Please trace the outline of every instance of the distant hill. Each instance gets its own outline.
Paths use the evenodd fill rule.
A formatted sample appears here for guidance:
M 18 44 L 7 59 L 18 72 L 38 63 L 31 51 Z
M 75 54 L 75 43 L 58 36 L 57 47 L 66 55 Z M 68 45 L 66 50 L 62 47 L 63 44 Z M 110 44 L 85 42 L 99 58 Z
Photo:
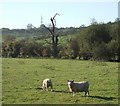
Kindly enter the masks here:
M 41 26 L 42 27 L 37 28 L 25 29 L 11 29 L 11 30 L 8 28 L 4 28 L 0 29 L 2 30 L 2 36 L 8 36 L 19 37 L 30 38 L 28 37 L 41 38 L 39 39 L 44 38 L 48 38 L 50 35 L 49 31 L 45 28 Z M 86 28 L 84 27 L 75 28 L 73 27 L 68 27 L 64 28 L 56 28 L 55 31 L 57 35 L 62 36 L 63 36 L 71 34 L 76 34 L 80 32 L 83 28 Z

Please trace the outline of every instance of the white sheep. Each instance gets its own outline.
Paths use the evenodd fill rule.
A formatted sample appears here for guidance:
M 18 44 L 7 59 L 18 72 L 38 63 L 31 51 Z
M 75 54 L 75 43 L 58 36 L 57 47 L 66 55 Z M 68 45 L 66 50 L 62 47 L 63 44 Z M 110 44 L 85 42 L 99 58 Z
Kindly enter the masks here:
M 73 96 L 74 96 L 76 92 L 85 92 L 85 97 L 88 92 L 88 96 L 89 94 L 89 82 L 87 81 L 78 82 L 74 82 L 74 80 L 68 80 L 68 85 L 70 92 L 73 92 Z
M 48 88 L 51 87 L 51 92 L 53 88 L 51 79 L 47 78 L 48 79 L 44 79 L 42 85 L 43 90 L 49 91 L 48 90 Z

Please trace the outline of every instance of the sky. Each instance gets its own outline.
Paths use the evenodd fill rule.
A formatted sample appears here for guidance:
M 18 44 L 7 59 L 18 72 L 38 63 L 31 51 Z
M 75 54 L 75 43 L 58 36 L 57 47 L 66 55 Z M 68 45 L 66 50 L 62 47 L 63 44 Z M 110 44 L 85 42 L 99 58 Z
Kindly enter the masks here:
M 51 23 L 49 19 L 55 15 L 55 13 L 59 13 L 60 15 L 61 16 L 56 16 L 56 27 L 79 27 L 84 24 L 86 26 L 90 25 L 92 17 L 93 18 L 95 18 L 98 23 L 101 22 L 107 23 L 108 21 L 114 22 L 115 20 L 118 16 L 118 2 L 113 1 L 109 2 L 108 1 L 104 2 L 94 2 L 96 1 L 88 2 L 80 2 L 75 0 L 74 2 L 67 1 L 65 2 L 61 1 L 61 2 L 50 1 L 48 2 L 45 0 L 41 2 L 35 0 L 33 1 L 29 1 L 27 0 L 26 2 L 21 0 L 22 1 L 16 2 L 15 0 L 11 1 L 6 1 L 4 0 L 4 2 L 1 2 L 0 5 L 0 28 L 4 28 L 2 27 L 13 29 L 25 29 L 28 24 L 31 23 L 33 26 L 38 27 L 41 25 L 41 16 L 42 18 L 43 24 L 48 25 Z

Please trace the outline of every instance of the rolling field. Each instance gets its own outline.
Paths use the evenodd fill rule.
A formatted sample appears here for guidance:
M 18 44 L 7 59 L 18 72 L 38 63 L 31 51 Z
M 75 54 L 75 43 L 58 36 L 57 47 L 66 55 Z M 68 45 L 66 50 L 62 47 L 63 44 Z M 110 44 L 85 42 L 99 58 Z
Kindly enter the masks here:
M 2 104 L 118 104 L 118 63 L 108 62 L 83 61 L 77 60 L 69 60 L 47 59 L 16 59 L 8 58 L 10 59 L 3 58 L 2 63 Z M 83 97 L 84 93 L 82 92 L 77 93 L 74 97 L 73 97 L 72 93 L 69 93 L 69 90 L 67 85 L 67 81 L 68 79 L 72 79 L 76 81 L 82 81 L 84 80 L 89 81 L 90 85 L 90 97 Z M 54 91 L 44 91 L 39 88 L 41 88 L 42 80 L 46 78 L 51 78 L 53 82 L 53 87 Z

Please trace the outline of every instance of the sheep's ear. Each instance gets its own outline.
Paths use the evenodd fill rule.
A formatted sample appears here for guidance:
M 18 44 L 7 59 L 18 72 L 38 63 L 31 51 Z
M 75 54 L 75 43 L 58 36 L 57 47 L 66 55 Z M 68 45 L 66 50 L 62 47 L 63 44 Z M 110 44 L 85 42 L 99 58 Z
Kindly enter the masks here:
M 71 81 L 74 82 L 74 80 Z
M 70 81 L 68 80 L 67 80 L 68 82 Z

